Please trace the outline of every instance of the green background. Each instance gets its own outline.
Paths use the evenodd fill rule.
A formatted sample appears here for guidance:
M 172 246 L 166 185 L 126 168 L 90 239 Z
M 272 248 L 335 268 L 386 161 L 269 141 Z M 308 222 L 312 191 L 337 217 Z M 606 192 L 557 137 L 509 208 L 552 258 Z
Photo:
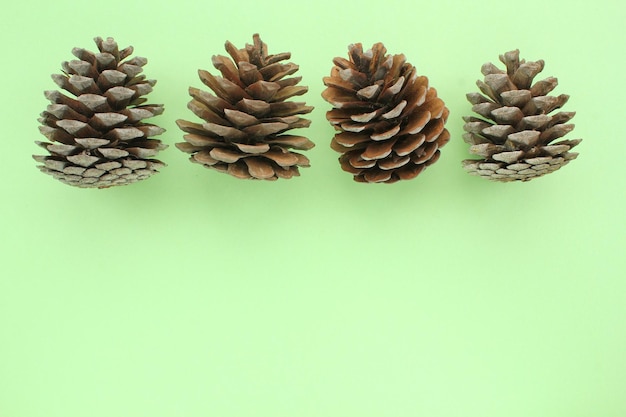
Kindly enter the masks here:
M 0 417 L 172 417 L 203 416 L 240 417 L 413 417 L 626 417 L 626 309 L 624 121 L 624 7 L 620 1 L 445 1 L 417 2 L 360 0 L 301 2 L 246 1 L 42 2 L 23 0 L 3 5 L 2 125 L 0 283 Z M 94 50 L 93 36 L 113 36 L 122 47 L 133 44 L 136 54 L 150 59 L 144 73 L 158 81 L 150 101 L 166 104 L 165 114 L 151 120 L 167 129 L 160 139 L 171 146 L 159 156 L 169 166 L 152 179 L 130 186 L 93 191 L 68 187 L 38 172 L 30 154 L 40 153 L 37 117 L 48 103 L 41 92 L 56 88 L 49 75 L 58 71 L 74 45 Z M 314 107 L 311 128 L 300 131 L 318 144 L 308 154 L 313 164 L 298 178 L 269 182 L 242 181 L 194 165 L 172 145 L 183 138 L 174 120 L 195 118 L 186 108 L 188 86 L 202 87 L 195 70 L 211 70 L 211 55 L 224 53 L 225 39 L 242 48 L 258 31 L 273 53 L 290 51 L 310 92 L 303 98 Z M 334 131 L 324 118 L 330 106 L 321 99 L 322 77 L 330 73 L 332 57 L 347 55 L 347 45 L 358 41 L 368 46 L 382 40 L 390 53 L 403 53 L 431 82 L 451 111 L 447 127 L 453 135 L 440 160 L 414 180 L 390 185 L 359 185 L 338 167 L 337 154 L 328 147 Z M 471 113 L 464 93 L 476 90 L 481 65 L 516 47 L 527 60 L 545 59 L 543 75 L 559 77 L 557 92 L 572 95 L 564 110 L 577 111 L 576 128 L 567 138 L 583 138 L 578 159 L 558 172 L 527 183 L 496 184 L 466 174 L 460 166 L 469 149 L 462 139 L 462 116 Z

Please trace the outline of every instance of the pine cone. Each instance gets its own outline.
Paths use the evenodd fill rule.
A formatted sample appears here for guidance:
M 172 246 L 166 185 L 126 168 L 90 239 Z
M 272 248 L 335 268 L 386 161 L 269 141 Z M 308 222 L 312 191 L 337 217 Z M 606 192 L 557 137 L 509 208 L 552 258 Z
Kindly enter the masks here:
M 147 60 L 141 56 L 126 60 L 134 50 L 130 46 L 120 51 L 113 38 L 94 38 L 100 52 L 96 53 L 80 48 L 73 48 L 72 53 L 79 59 L 62 63 L 63 74 L 53 74 L 52 78 L 58 85 L 76 98 L 69 97 L 58 91 L 46 91 L 44 96 L 52 102 L 40 116 L 40 131 L 50 142 L 35 142 L 51 154 L 46 156 L 32 156 L 35 160 L 44 164 L 37 166 L 40 170 L 67 184 L 84 188 L 102 188 L 133 183 L 148 178 L 166 164 L 151 158 L 166 147 L 160 140 L 148 138 L 163 133 L 164 129 L 141 121 L 164 112 L 163 105 L 143 104 L 147 99 L 141 97 L 151 92 L 156 80 L 145 80 L 145 75 L 140 75 Z
M 349 45 L 349 60 L 338 57 L 333 60 L 334 66 L 329 77 L 324 77 L 324 84 L 328 87 L 322 94 L 323 98 L 335 107 L 327 113 L 327 118 L 339 132 L 334 136 L 330 147 L 343 155 L 339 158 L 342 169 L 354 175 L 354 179 L 359 182 L 381 182 L 390 183 L 415 177 L 427 167 L 438 160 L 441 148 L 450 140 L 449 132 L 444 128 L 449 112 L 435 90 L 429 86 L 427 77 L 417 75 L 415 67 L 408 63 L 404 55 L 386 55 L 386 49 L 382 43 L 376 43 L 371 50 L 364 52 L 361 43 Z
M 303 136 L 283 134 L 290 129 L 308 127 L 311 121 L 298 116 L 310 112 L 314 109 L 301 102 L 284 101 L 291 97 L 304 94 L 309 87 L 297 86 L 302 77 L 285 78 L 296 72 L 299 67 L 292 63 L 280 63 L 292 57 L 290 53 L 268 55 L 267 45 L 255 33 L 252 45 L 247 44 L 244 49 L 238 49 L 230 42 L 225 42 L 225 48 L 232 60 L 220 55 L 211 57 L 214 66 L 223 76 L 214 76 L 203 70 L 199 70 L 199 76 L 202 82 L 212 90 L 213 94 L 194 88 L 188 89 L 192 98 L 187 107 L 205 122 L 200 124 L 178 119 L 177 124 L 186 134 L 183 142 L 175 144 L 181 151 L 191 154 L 191 161 L 242 179 L 256 179 L 275 180 L 279 178 L 289 178 L 300 175 L 298 167 L 306 167 L 310 165 L 307 157 L 292 150 L 309 150 L 315 144 Z
M 500 59 L 506 66 L 506 71 L 501 70 L 491 63 L 484 64 L 481 71 L 485 75 L 484 82 L 478 80 L 477 84 L 482 93 L 471 93 L 466 96 L 473 105 L 472 110 L 482 117 L 464 117 L 464 140 L 471 145 L 470 152 L 483 158 L 478 160 L 472 159 L 463 161 L 464 168 L 471 174 L 481 176 L 491 180 L 506 182 L 518 180 L 527 181 L 551 172 L 555 171 L 577 157 L 577 153 L 569 152 L 572 148 L 580 143 L 581 139 L 553 141 L 564 136 L 574 128 L 574 124 L 566 124 L 576 112 L 560 112 L 550 115 L 553 110 L 561 108 L 570 97 L 564 94 L 558 96 L 548 95 L 557 85 L 557 79 L 552 77 L 533 83 L 533 78 L 544 69 L 544 60 L 532 61 L 519 60 L 519 49 L 500 55 Z

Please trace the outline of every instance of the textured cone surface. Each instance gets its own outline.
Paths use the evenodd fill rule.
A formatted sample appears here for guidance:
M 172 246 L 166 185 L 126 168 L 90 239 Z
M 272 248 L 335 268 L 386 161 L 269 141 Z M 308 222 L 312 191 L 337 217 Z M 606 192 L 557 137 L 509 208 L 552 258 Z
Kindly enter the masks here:
M 212 63 L 222 76 L 215 76 L 206 71 L 200 70 L 199 75 L 202 82 L 211 89 L 212 93 L 193 88 L 188 89 L 192 98 L 187 107 L 204 122 L 198 123 L 182 120 L 176 122 L 185 133 L 183 142 L 175 144 L 181 151 L 191 154 L 190 161 L 242 179 L 254 179 L 275 180 L 279 178 L 289 178 L 300 175 L 299 167 L 309 167 L 309 158 L 294 150 L 309 150 L 315 144 L 303 136 L 285 134 L 289 129 L 309 127 L 310 121 L 299 116 L 314 110 L 303 102 L 285 101 L 292 97 L 304 94 L 309 88 L 297 85 L 302 77 L 289 77 L 298 70 L 298 65 L 283 62 L 291 57 L 291 53 L 268 54 L 267 46 L 255 33 L 252 45 L 248 44 L 242 50 L 227 41 L 224 47 L 230 56 L 212 56 Z
M 164 129 L 142 121 L 164 112 L 163 105 L 144 104 L 146 100 L 143 96 L 150 92 L 157 81 L 147 79 L 140 74 L 147 60 L 141 57 L 127 58 L 134 52 L 131 46 L 120 51 L 113 38 L 102 39 L 98 37 L 94 39 L 99 51 L 95 53 L 81 48 L 74 48 L 72 52 L 78 59 L 62 63 L 63 74 L 53 74 L 52 79 L 70 95 L 55 91 L 46 91 L 45 95 L 51 102 L 40 118 L 40 131 L 50 142 L 36 141 L 38 145 L 47 150 L 49 155 L 35 155 L 34 159 L 43 164 L 38 166 L 40 170 L 67 184 L 84 188 L 105 188 L 117 185 L 125 185 L 145 179 L 158 172 L 165 164 L 152 158 L 161 150 L 167 147 L 158 140 L 150 137 L 163 133 Z
M 514 50 L 500 56 L 500 60 L 505 64 L 506 70 L 501 70 L 491 63 L 483 64 L 482 71 L 485 80 L 476 82 L 482 93 L 469 93 L 466 98 L 473 104 L 472 110 L 480 117 L 464 117 L 464 140 L 471 145 L 470 152 L 482 158 L 463 160 L 463 167 L 471 174 L 481 176 L 491 180 L 504 182 L 515 181 L 527 181 L 557 170 L 579 155 L 569 151 L 581 142 L 581 139 L 565 140 L 558 140 L 573 129 L 575 125 L 566 123 L 576 114 L 572 112 L 552 112 L 564 106 L 570 96 L 563 94 L 556 96 L 548 94 L 557 86 L 557 78 L 551 77 L 533 83 L 533 78 L 544 69 L 544 60 L 526 62 L 519 59 L 519 50 Z
M 414 178 L 427 167 L 438 160 L 441 148 L 449 141 L 450 136 L 444 125 L 450 113 L 434 88 L 430 88 L 427 77 L 418 75 L 414 66 L 406 62 L 405 55 L 388 55 L 383 44 L 378 43 L 364 53 L 361 43 L 349 45 L 349 59 L 336 57 L 330 76 L 324 78 L 325 89 L 321 96 L 335 107 L 326 114 L 327 118 L 338 132 L 332 140 L 331 147 L 342 154 L 339 159 L 342 169 L 353 174 L 356 181 L 393 183 L 399 180 Z

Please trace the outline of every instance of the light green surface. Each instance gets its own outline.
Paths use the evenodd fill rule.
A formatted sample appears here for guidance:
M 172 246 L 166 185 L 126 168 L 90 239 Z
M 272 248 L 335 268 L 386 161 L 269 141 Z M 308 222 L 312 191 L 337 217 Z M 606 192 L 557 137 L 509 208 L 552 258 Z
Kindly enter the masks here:
M 2 151 L 2 238 L 0 246 L 0 417 L 554 417 L 626 417 L 626 300 L 624 152 L 624 8 L 619 1 L 544 1 L 424 2 L 423 6 L 409 1 L 223 2 L 178 1 L 85 3 L 62 0 L 46 3 L 29 0 L 3 5 Z M 132 186 L 101 190 L 73 189 L 39 173 L 29 155 L 40 152 L 36 118 L 48 103 L 41 92 L 56 87 L 48 75 L 59 71 L 74 46 L 94 48 L 93 36 L 112 36 L 149 60 L 144 73 L 159 80 L 150 101 L 165 104 L 166 114 L 152 120 L 168 130 L 161 138 L 171 146 L 161 156 L 169 166 L 156 177 Z M 173 121 L 194 116 L 186 109 L 188 85 L 200 87 L 196 69 L 212 70 L 210 56 L 222 53 L 226 38 L 241 47 L 258 31 L 272 52 L 290 51 L 310 89 L 304 99 L 314 107 L 312 128 L 302 132 L 318 144 L 300 178 L 272 183 L 242 181 L 193 165 L 172 145 L 183 137 Z M 348 43 L 361 42 L 367 46 L 383 40 L 390 53 L 403 53 L 431 82 L 452 112 L 447 126 L 453 136 L 439 161 L 414 180 L 386 186 L 356 184 L 338 166 L 336 153 L 327 147 L 334 132 L 324 117 L 330 106 L 319 97 L 334 56 L 346 56 Z M 543 76 L 559 77 L 558 92 L 572 95 L 564 110 L 577 111 L 576 128 L 567 138 L 583 138 L 579 159 L 555 173 L 528 183 L 496 184 L 468 175 L 459 167 L 469 148 L 462 140 L 462 116 L 471 112 L 464 93 L 475 90 L 481 65 L 516 47 L 526 59 L 547 61 Z

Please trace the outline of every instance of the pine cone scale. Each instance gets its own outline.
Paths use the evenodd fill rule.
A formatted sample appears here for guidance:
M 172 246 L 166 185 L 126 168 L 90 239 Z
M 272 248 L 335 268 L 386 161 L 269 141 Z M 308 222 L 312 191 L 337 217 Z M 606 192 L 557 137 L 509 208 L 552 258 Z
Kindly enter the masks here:
M 79 166 L 84 167 L 89 167 L 93 165 L 100 160 L 95 156 L 88 155 L 84 153 L 72 155 L 67 156 L 67 161 L 71 162 Z
M 271 164 L 261 159 L 257 158 L 245 158 L 244 161 L 247 166 L 249 174 L 253 177 L 259 179 L 270 179 L 275 177 L 275 172 Z
M 399 139 L 394 148 L 395 153 L 399 156 L 403 157 L 412 153 L 422 146 L 426 140 L 426 136 L 422 133 L 415 134 L 404 136 Z
M 370 139 L 374 141 L 384 141 L 390 139 L 394 137 L 399 133 L 400 129 L 400 125 L 394 125 L 390 126 L 382 126 L 382 131 L 376 133 L 370 133 Z M 372 129 L 376 132 L 379 127 L 377 126 L 373 126 Z
M 273 138 L 266 140 L 266 143 L 279 145 L 286 149 L 291 148 L 301 150 L 308 150 L 314 148 L 315 144 L 307 138 L 302 136 L 288 135 L 284 134 Z
M 396 142 L 396 139 L 380 142 L 370 142 L 365 149 L 361 154 L 361 158 L 368 161 L 373 160 L 379 160 L 385 158 L 390 155 Z

